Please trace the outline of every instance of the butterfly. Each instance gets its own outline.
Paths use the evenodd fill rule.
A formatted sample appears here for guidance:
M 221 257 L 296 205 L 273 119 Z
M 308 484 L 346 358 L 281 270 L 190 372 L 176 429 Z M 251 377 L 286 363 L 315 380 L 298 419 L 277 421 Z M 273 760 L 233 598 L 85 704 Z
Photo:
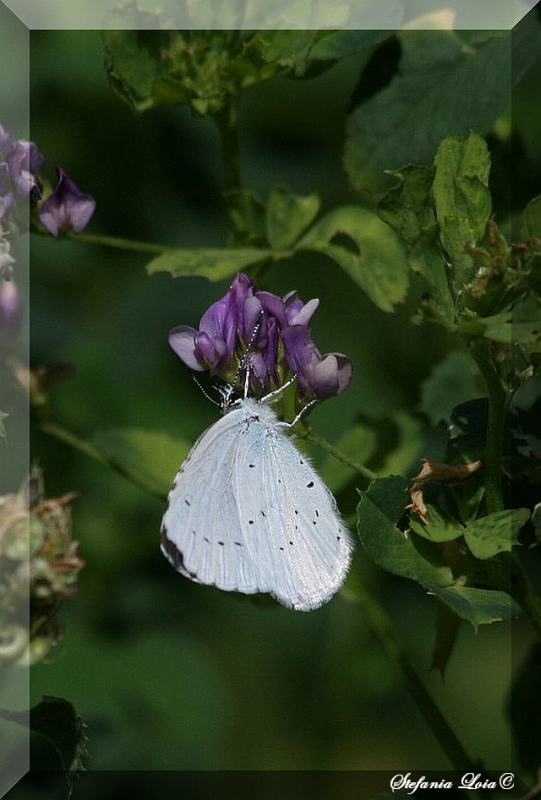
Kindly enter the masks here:
M 269 593 L 280 603 L 292 610 L 314 610 L 329 600 L 343 584 L 349 568 L 353 547 L 352 540 L 338 512 L 335 499 L 309 461 L 285 431 L 291 425 L 280 421 L 268 402 L 275 392 L 259 400 L 248 397 L 232 400 L 228 390 L 224 395 L 223 416 L 199 437 L 180 468 L 168 496 L 168 506 L 161 525 L 161 550 L 176 570 L 196 582 L 246 594 Z

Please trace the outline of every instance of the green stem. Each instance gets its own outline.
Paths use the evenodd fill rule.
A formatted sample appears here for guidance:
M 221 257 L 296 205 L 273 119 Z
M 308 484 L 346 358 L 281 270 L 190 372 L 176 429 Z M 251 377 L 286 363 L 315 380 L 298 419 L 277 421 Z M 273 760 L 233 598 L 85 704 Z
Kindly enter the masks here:
M 163 496 L 153 492 L 143 481 L 139 481 L 136 476 L 126 469 L 113 458 L 109 457 L 103 452 L 91 443 L 79 437 L 75 434 L 56 424 L 51 422 L 42 422 L 38 424 L 41 431 L 53 437 L 78 451 L 110 468 L 122 475 L 133 483 L 151 493 L 163 500 Z
M 68 233 L 65 237 L 75 241 L 126 250 L 159 255 L 167 251 L 175 249 L 171 246 L 161 245 L 104 235 L 83 233 L 75 234 Z
M 242 187 L 237 120 L 238 104 L 238 96 L 230 97 L 229 103 L 219 112 L 214 114 L 213 118 L 219 132 L 221 143 L 224 180 L 225 189 L 224 196 L 227 204 L 230 226 L 230 245 L 235 246 L 240 246 L 248 243 L 247 234 L 250 230 L 249 215 L 246 211 L 241 191 Z
M 378 475 L 352 458 L 343 453 L 337 448 L 330 443 L 323 437 L 315 432 L 311 427 L 308 427 L 306 433 L 304 434 L 305 438 L 312 442 L 339 460 L 351 467 L 361 475 L 370 481 L 376 480 Z
M 502 488 L 502 465 L 504 429 L 506 416 L 512 397 L 511 392 L 506 392 L 502 384 L 493 360 L 488 351 L 489 344 L 486 340 L 482 339 L 474 342 L 471 346 L 472 354 L 483 377 L 487 388 L 489 405 L 486 435 L 486 443 L 484 463 L 485 469 L 485 493 L 487 512 L 491 513 L 503 510 L 504 506 Z
M 221 142 L 225 189 L 226 193 L 234 192 L 240 189 L 241 185 L 239 146 L 237 123 L 237 110 L 238 103 L 236 98 L 232 98 L 228 104 L 219 112 L 214 114 L 213 118 L 217 127 L 220 136 Z
M 399 667 L 407 683 L 412 697 L 429 727 L 452 765 L 456 770 L 464 772 L 480 772 L 479 764 L 474 763 L 470 758 L 459 740 L 413 667 L 395 635 L 386 613 L 374 597 L 364 587 L 356 590 L 355 595 L 362 605 L 366 621 L 371 631 L 375 635 L 387 656 Z

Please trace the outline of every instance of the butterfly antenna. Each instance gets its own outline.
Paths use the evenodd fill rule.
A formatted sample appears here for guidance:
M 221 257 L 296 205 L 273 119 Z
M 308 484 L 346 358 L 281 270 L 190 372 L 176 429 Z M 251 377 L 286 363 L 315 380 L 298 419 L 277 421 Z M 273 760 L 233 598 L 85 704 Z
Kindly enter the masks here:
M 194 381 L 202 393 L 205 397 L 207 399 L 216 406 L 221 407 L 220 403 L 210 396 L 196 376 L 192 373 L 191 377 Z

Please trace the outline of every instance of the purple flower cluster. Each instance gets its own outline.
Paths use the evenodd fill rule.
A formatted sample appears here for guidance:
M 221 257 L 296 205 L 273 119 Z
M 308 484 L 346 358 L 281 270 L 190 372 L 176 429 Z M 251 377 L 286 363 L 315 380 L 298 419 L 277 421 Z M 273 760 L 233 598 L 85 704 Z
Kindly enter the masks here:
M 59 232 L 72 229 L 76 232 L 81 232 L 90 219 L 95 209 L 95 201 L 91 196 L 80 191 L 61 168 L 57 167 L 59 179 L 57 187 L 48 196 L 44 196 L 43 185 L 37 176 L 44 163 L 44 158 L 34 143 L 22 140 L 15 140 L 12 133 L 8 131 L 0 124 L 0 277 L 10 277 L 14 259 L 11 253 L 11 243 L 14 238 L 28 229 L 28 206 L 37 207 L 39 219 L 44 227 L 54 236 L 58 236 Z
M 255 290 L 251 279 L 243 273 L 237 273 L 226 295 L 212 305 L 202 316 L 198 330 L 186 325 L 177 326 L 170 332 L 169 343 L 175 352 L 190 369 L 197 371 L 210 370 L 210 374 L 221 378 L 229 383 L 243 386 L 247 376 L 252 394 L 258 398 L 284 384 L 291 375 L 295 375 L 302 396 L 320 400 L 340 393 L 347 387 L 352 375 L 352 362 L 342 353 L 321 354 L 311 338 L 309 323 L 320 302 L 316 298 L 304 304 L 293 291 L 282 298 L 270 292 Z

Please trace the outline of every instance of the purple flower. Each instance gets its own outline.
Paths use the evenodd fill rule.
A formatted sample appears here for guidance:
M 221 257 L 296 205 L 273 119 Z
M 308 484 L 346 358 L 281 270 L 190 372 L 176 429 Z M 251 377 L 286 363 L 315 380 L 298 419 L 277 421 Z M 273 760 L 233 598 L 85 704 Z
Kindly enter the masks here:
M 178 326 L 171 331 L 169 337 L 170 346 L 183 361 L 192 369 L 198 371 L 209 369 L 212 375 L 227 372 L 233 358 L 237 334 L 236 321 L 237 317 L 234 294 L 231 289 L 226 295 L 211 306 L 201 318 L 199 330 L 184 325 Z
M 197 371 L 210 370 L 210 374 L 218 376 L 242 390 L 247 378 L 251 393 L 260 397 L 285 383 L 292 374 L 296 376 L 301 396 L 322 399 L 340 393 L 347 387 L 352 375 L 352 362 L 340 352 L 322 355 L 311 338 L 309 323 L 319 304 L 316 298 L 304 304 L 293 291 L 283 298 L 266 291 L 254 290 L 252 282 L 245 274 L 239 273 L 235 277 L 227 294 L 208 309 L 200 320 L 199 330 L 185 325 L 178 326 L 170 332 L 169 341 L 172 348 L 188 367 Z
M 282 330 L 281 337 L 284 347 L 286 361 L 291 371 L 296 375 L 302 394 L 311 394 L 314 398 L 323 399 L 341 393 L 347 387 L 352 376 L 352 363 L 346 356 L 340 353 L 330 353 L 322 355 L 310 336 L 309 329 L 302 325 L 292 325 Z
M 43 157 L 34 143 L 21 140 L 16 142 L 13 147 L 10 155 L 7 160 L 12 182 L 21 197 L 26 197 L 30 194 L 32 190 L 37 188 L 37 183 L 36 174 L 43 165 L 44 161 Z
M 83 193 L 64 171 L 63 169 L 57 166 L 56 168 L 59 178 L 57 187 L 42 204 L 39 210 L 40 221 L 55 238 L 62 231 L 67 231 L 71 229 L 77 233 L 81 232 L 88 223 L 94 212 L 96 204 L 94 199 L 90 195 Z
M 0 234 L 2 238 L 17 235 L 28 228 L 28 215 L 23 205 L 21 211 L 21 202 L 32 196 L 36 200 L 39 196 L 39 188 L 36 175 L 43 164 L 43 157 L 34 143 L 23 140 L 14 140 L 11 132 L 6 130 L 0 124 Z

